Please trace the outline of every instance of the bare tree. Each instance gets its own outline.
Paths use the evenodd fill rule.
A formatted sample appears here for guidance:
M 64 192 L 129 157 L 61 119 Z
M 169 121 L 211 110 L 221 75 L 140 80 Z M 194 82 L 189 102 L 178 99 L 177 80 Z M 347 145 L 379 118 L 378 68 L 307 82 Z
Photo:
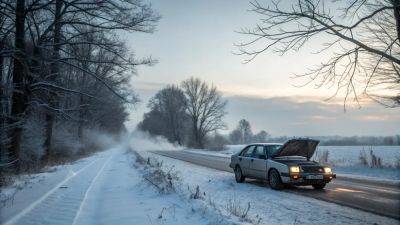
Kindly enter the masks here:
M 230 138 L 233 144 L 247 144 L 251 142 L 253 138 L 253 132 L 252 132 L 250 123 L 246 120 L 245 119 L 241 119 L 238 124 L 235 130 L 233 130 L 230 134 Z
M 246 143 L 250 143 L 252 141 L 253 133 L 251 129 L 251 125 L 250 124 L 247 120 L 243 119 L 241 121 L 240 119 L 237 129 L 240 131 L 241 135 L 241 142 L 242 144 Z
M 27 103 L 26 86 L 27 73 L 26 68 L 27 59 L 26 55 L 25 46 L 25 0 L 17 0 L 15 10 L 16 19 L 15 20 L 15 37 L 14 41 L 15 51 L 13 58 L 13 91 L 12 98 L 11 115 L 11 120 L 14 126 L 11 132 L 11 137 L 10 152 L 14 159 L 19 159 L 19 153 L 22 131 L 21 125 L 16 124 L 23 118 L 23 114 L 25 111 Z M 16 161 L 16 165 L 17 171 L 19 168 L 19 161 Z
M 241 33 L 254 37 L 251 41 L 239 44 L 240 54 L 249 56 L 248 62 L 260 54 L 270 49 L 283 55 L 291 50 L 299 50 L 308 42 L 312 42 L 318 37 L 325 42 L 317 52 L 331 52 L 330 59 L 302 74 L 295 77 L 309 79 L 303 85 L 314 83 L 318 89 L 323 86 L 336 88 L 332 97 L 343 94 L 345 105 L 348 100 L 352 99 L 359 103 L 359 96 L 367 96 L 388 106 L 394 107 L 400 105 L 400 16 L 400 0 L 382 0 L 322 1 L 318 0 L 292 1 L 277 1 L 273 0 L 261 5 L 258 1 L 251 2 L 253 12 L 258 14 L 262 17 L 259 24 L 253 29 L 242 29 Z
M 129 86 L 129 78 L 134 74 L 138 65 L 150 65 L 155 62 L 150 58 L 138 59 L 128 51 L 116 32 L 141 32 L 150 33 L 154 31 L 156 22 L 161 18 L 151 9 L 150 5 L 141 0 L 113 0 L 95 1 L 73 0 L 0 0 L 0 48 L 1 102 L 1 140 L 2 154 L 4 150 L 5 136 L 9 136 L 10 144 L 7 150 L 15 161 L 19 159 L 22 128 L 27 118 L 34 118 L 36 114 L 44 114 L 46 118 L 44 147 L 46 151 L 46 158 L 51 155 L 53 127 L 55 123 L 67 123 L 71 129 L 78 127 L 77 132 L 80 137 L 84 126 L 95 126 L 103 129 L 117 131 L 123 129 L 123 123 L 127 116 L 126 105 L 137 102 L 137 98 Z M 78 121 L 79 126 L 70 126 Z M 9 134 L 5 135 L 6 129 Z
M 150 108 L 150 112 L 146 113 L 143 120 L 138 127 L 142 130 L 147 131 L 152 134 L 157 135 L 161 135 L 165 137 L 170 141 L 174 143 L 176 142 L 180 145 L 184 144 L 186 136 L 187 128 L 189 117 L 186 112 L 186 99 L 184 94 L 182 90 L 176 86 L 172 85 L 164 88 L 156 93 L 154 97 L 150 99 L 148 106 Z
M 206 149 L 220 151 L 225 149 L 226 145 L 230 144 L 229 143 L 228 139 L 224 136 L 216 132 L 215 133 L 214 135 L 208 135 L 206 139 L 205 147 Z
M 229 133 L 229 139 L 232 144 L 241 144 L 242 137 L 242 133 L 237 129 L 235 129 Z
M 226 113 L 225 109 L 227 101 L 223 100 L 222 96 L 215 86 L 209 85 L 203 81 L 197 78 L 190 78 L 190 79 L 183 81 L 181 85 L 183 89 L 187 99 L 187 111 L 189 115 L 191 120 L 193 133 L 192 132 L 193 137 L 192 146 L 199 148 L 203 148 L 206 135 L 214 131 L 225 128 L 225 125 L 222 119 Z
M 262 130 L 261 131 L 254 135 L 253 138 L 253 142 L 257 142 L 262 143 L 267 141 L 267 140 L 270 136 L 271 135 L 266 132 L 267 131 Z

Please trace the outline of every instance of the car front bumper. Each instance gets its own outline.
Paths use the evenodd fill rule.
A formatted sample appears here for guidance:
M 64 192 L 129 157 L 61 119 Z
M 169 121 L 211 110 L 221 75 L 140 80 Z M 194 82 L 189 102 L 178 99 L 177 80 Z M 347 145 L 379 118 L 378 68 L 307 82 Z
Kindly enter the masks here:
M 336 178 L 336 174 L 332 173 L 299 173 L 295 174 L 281 174 L 282 182 L 284 183 L 298 185 L 308 185 L 322 183 L 328 183 L 334 179 Z M 314 179 L 317 177 L 321 177 L 322 174 L 322 179 Z M 311 180 L 310 177 L 314 177 Z

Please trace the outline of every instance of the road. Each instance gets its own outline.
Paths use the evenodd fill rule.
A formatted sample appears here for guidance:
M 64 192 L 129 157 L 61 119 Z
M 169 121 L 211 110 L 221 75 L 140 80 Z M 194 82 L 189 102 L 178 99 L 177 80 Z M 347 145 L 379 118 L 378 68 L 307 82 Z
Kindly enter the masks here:
M 315 190 L 309 187 L 294 187 L 285 191 L 310 197 L 354 208 L 389 217 L 397 219 L 400 219 L 400 187 L 393 184 L 388 184 L 372 181 L 346 178 L 338 176 L 338 178 L 332 182 L 328 184 L 324 190 Z M 172 158 L 215 169 L 229 172 L 233 172 L 229 166 L 230 158 L 226 157 L 210 155 L 184 151 L 152 151 L 156 154 Z M 246 182 L 251 182 L 257 185 L 265 185 L 263 181 L 249 180 Z
M 142 201 L 143 192 L 133 188 L 142 182 L 140 174 L 132 168 L 130 158 L 125 154 L 125 150 L 117 149 L 112 149 L 107 151 L 102 152 L 73 164 L 59 167 L 40 182 L 33 183 L 17 192 L 12 202 L 5 205 L 0 205 L 0 224 L 5 225 L 61 225 L 116 224 L 120 225 L 131 224 L 146 224 L 142 221 L 148 221 L 147 215 L 140 210 L 144 206 L 139 203 Z

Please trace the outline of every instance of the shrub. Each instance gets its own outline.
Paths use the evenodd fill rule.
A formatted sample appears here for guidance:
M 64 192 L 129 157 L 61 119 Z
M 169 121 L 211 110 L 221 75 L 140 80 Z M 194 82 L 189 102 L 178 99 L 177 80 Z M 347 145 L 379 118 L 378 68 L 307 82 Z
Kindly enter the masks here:
M 382 162 L 381 158 L 376 156 L 371 148 L 370 153 L 371 158 L 371 162 L 370 166 L 374 168 L 382 168 Z
M 148 182 L 158 189 L 160 193 L 165 193 L 163 194 L 171 193 L 175 192 L 177 184 L 176 183 L 180 181 L 180 179 L 177 172 L 173 170 L 175 167 L 171 167 L 167 172 L 163 168 L 163 163 L 154 158 L 152 160 L 149 158 L 146 160 L 138 153 L 136 151 L 132 151 L 136 157 L 136 162 L 143 166 L 145 172 L 142 177 Z
M 206 139 L 205 148 L 211 150 L 216 151 L 220 151 L 224 150 L 226 145 L 229 144 L 229 141 L 223 136 L 217 133 L 213 136 L 207 137 Z
M 363 149 L 361 152 L 360 150 L 359 161 L 360 159 L 360 164 L 364 166 L 368 166 L 368 162 L 366 153 Z
M 229 199 L 226 205 L 226 207 L 227 211 L 231 213 L 231 214 L 241 218 L 245 220 L 248 219 L 248 212 L 250 211 L 251 205 L 249 201 L 247 204 L 247 206 L 241 206 L 239 202 L 234 198 L 235 199 Z

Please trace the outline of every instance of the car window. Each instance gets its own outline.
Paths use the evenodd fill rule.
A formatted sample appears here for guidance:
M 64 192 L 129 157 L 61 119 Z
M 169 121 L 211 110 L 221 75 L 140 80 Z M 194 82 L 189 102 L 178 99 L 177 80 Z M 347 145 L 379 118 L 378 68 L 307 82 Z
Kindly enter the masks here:
M 268 145 L 267 148 L 268 156 L 274 155 L 282 146 L 283 145 Z
M 264 146 L 261 145 L 257 145 L 255 149 L 253 155 L 254 158 L 260 158 L 260 156 L 264 156 L 266 155 L 264 150 Z
M 253 154 L 253 152 L 255 148 L 255 146 L 250 146 L 242 152 L 242 156 L 247 157 L 251 157 Z

